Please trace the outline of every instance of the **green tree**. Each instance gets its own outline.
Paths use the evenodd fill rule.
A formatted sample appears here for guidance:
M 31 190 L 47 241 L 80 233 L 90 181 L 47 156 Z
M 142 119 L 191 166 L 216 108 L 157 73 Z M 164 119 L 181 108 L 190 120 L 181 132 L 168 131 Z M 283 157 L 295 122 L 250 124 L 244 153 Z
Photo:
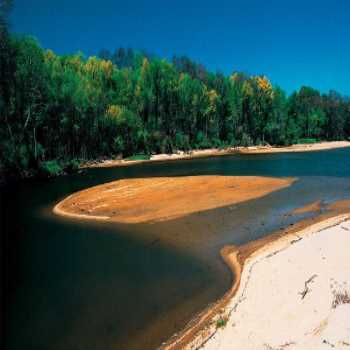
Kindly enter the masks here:
M 60 56 L 49 50 L 44 51 L 34 38 L 9 35 L 7 17 L 11 2 L 7 2 L 7 6 L 0 8 L 0 125 L 0 167 L 23 174 L 39 170 L 43 174 L 59 174 L 63 167 L 74 168 L 80 159 L 91 159 L 108 156 L 128 156 L 139 153 L 171 152 L 176 149 L 188 150 L 195 148 L 220 147 L 226 145 L 249 145 L 262 143 L 277 144 L 290 144 L 306 138 L 337 140 L 350 138 L 350 101 L 334 92 L 321 96 L 317 90 L 306 86 L 287 97 L 281 88 L 273 86 L 266 76 L 249 76 L 243 73 L 236 72 L 229 76 L 209 72 L 202 66 L 185 57 L 174 57 L 172 63 L 135 50 L 119 48 L 112 54 L 104 49 L 97 57 L 85 57 L 82 53 Z

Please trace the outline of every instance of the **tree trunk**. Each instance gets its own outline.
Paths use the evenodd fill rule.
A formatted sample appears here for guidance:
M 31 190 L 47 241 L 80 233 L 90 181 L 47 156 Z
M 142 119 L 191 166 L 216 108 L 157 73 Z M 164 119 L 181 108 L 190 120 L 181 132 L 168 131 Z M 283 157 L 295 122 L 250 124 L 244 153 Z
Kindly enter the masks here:
M 36 133 L 36 129 L 34 126 L 33 130 L 34 144 L 34 157 L 36 161 L 37 159 L 37 146 Z

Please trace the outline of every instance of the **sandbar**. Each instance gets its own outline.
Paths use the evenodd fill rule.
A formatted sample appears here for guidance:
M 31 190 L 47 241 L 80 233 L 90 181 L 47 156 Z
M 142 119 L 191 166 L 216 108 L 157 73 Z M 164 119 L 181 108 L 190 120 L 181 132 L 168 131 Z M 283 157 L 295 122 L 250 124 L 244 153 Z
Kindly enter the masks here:
M 89 188 L 75 193 L 62 200 L 54 208 L 55 214 L 83 219 L 102 220 L 110 220 L 122 223 L 139 223 L 169 220 L 199 212 L 235 204 L 260 197 L 288 186 L 294 182 L 295 178 L 279 178 L 248 176 L 230 176 L 207 175 L 203 176 L 163 177 L 128 179 L 119 180 Z

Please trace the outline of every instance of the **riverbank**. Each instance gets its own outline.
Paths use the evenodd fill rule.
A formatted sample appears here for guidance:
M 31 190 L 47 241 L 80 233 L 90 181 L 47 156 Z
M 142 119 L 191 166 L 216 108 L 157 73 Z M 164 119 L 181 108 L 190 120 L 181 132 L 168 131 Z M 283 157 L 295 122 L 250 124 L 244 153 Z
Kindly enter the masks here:
M 73 194 L 58 203 L 54 208 L 54 212 L 59 215 L 83 219 L 102 220 L 110 220 L 122 223 L 135 223 L 161 221 L 173 219 L 194 213 L 231 205 L 263 196 L 291 185 L 296 180 L 292 178 L 279 178 L 244 176 L 211 176 L 161 177 L 119 180 L 93 187 Z
M 261 240 L 236 249 L 232 248 L 224 255 L 237 277 L 232 289 L 215 306 L 208 310 L 179 336 L 162 348 L 166 349 L 233 349 L 266 349 L 270 350 L 289 349 L 325 349 L 329 348 L 346 349 L 350 346 L 349 316 L 350 312 L 350 263 L 348 257 L 348 249 L 350 242 L 350 214 L 342 214 L 318 222 L 301 230 L 280 236 L 272 235 Z M 333 205 L 330 209 L 345 208 L 349 203 L 344 201 Z
M 260 177 L 192 176 L 188 177 L 133 179 L 120 180 L 90 188 L 71 195 L 58 204 L 54 210 L 56 214 L 84 219 L 105 220 L 127 223 L 149 222 L 167 220 L 196 212 L 224 206 L 235 208 L 235 203 L 265 195 L 275 190 L 286 187 L 295 180 L 291 178 L 280 179 Z M 245 291 L 250 280 L 247 276 L 247 270 L 266 258 L 270 259 L 281 251 L 296 244 L 328 227 L 348 218 L 345 214 L 349 207 L 349 201 L 339 201 L 331 204 L 320 201 L 315 201 L 292 211 L 289 215 L 298 215 L 314 212 L 324 212 L 321 216 L 311 218 L 294 225 L 285 232 L 279 232 L 239 247 L 227 246 L 220 253 L 235 275 L 234 284 L 221 300 L 210 306 L 197 317 L 178 335 L 165 345 L 163 349 L 195 349 L 204 344 L 209 344 L 217 338 L 218 344 L 214 343 L 213 348 L 221 347 L 222 342 L 219 337 L 221 330 L 237 322 L 236 316 L 245 318 L 247 311 L 242 316 L 239 312 L 238 307 L 246 297 Z M 308 257 L 313 255 L 306 250 L 306 254 L 301 254 L 300 264 L 278 261 L 272 266 L 277 266 L 281 276 L 285 267 L 288 275 L 293 274 L 293 268 L 301 269 L 301 264 L 308 266 Z M 274 290 L 282 287 L 286 280 L 272 282 L 270 278 L 271 272 L 267 268 L 266 272 L 259 272 L 258 284 L 266 280 L 270 281 Z M 266 314 L 270 316 L 274 300 L 269 298 L 271 290 L 266 286 L 265 295 L 261 301 L 261 305 L 269 305 L 270 309 L 266 310 Z M 222 349 L 227 349 L 233 344 L 230 336 L 224 336 L 228 343 Z M 249 302 L 247 308 L 257 309 L 253 299 L 253 307 Z M 300 289 L 299 282 L 294 280 L 292 285 Z M 287 303 L 293 309 L 295 300 L 288 297 L 292 304 Z M 251 329 L 259 328 L 257 324 L 253 323 Z M 343 267 L 335 266 L 337 270 L 344 271 Z M 276 336 L 284 332 L 276 329 Z M 242 343 L 249 342 L 249 339 L 243 338 Z M 253 289 L 262 289 L 253 284 Z M 300 315 L 305 319 L 305 312 Z M 278 318 L 278 313 L 272 314 Z M 282 323 L 280 319 L 275 324 Z M 341 247 L 347 246 L 342 242 Z M 314 226 L 308 227 L 312 222 Z M 283 291 L 277 293 L 283 295 Z M 240 330 L 241 334 L 247 334 Z
M 285 147 L 267 146 L 234 147 L 232 147 L 221 149 L 216 148 L 212 149 L 194 150 L 188 152 L 178 151 L 177 153 L 169 154 L 161 154 L 153 155 L 148 159 L 135 160 L 119 159 L 118 160 L 112 159 L 97 161 L 90 161 L 82 163 L 80 167 L 83 168 L 106 167 L 123 166 L 143 163 L 148 162 L 154 162 L 178 160 L 202 158 L 216 156 L 220 156 L 241 153 L 248 154 L 271 153 L 302 152 L 328 150 L 340 148 L 350 147 L 350 141 L 332 141 L 330 142 L 323 142 L 308 144 L 297 144 Z

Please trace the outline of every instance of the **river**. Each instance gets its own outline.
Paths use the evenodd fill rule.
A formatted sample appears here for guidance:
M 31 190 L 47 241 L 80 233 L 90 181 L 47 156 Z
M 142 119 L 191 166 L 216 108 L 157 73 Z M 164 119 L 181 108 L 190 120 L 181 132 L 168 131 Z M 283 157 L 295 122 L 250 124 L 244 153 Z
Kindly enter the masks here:
M 243 244 L 289 225 L 309 214 L 294 216 L 286 215 L 293 209 L 317 200 L 329 202 L 350 197 L 350 148 L 325 151 L 300 153 L 230 155 L 202 159 L 140 164 L 124 167 L 88 169 L 79 174 L 56 178 L 49 181 L 28 181 L 1 189 L 2 255 L 5 277 L 4 299 L 5 343 L 7 349 L 85 349 L 128 349 L 154 349 L 185 325 L 198 312 L 222 296 L 232 283 L 231 273 L 220 257 L 220 248 L 227 244 Z M 98 184 L 124 178 L 164 176 L 211 175 L 248 175 L 299 178 L 292 186 L 255 200 L 190 215 L 179 219 L 150 224 L 122 224 L 74 220 L 54 215 L 51 210 L 57 202 L 72 192 Z

